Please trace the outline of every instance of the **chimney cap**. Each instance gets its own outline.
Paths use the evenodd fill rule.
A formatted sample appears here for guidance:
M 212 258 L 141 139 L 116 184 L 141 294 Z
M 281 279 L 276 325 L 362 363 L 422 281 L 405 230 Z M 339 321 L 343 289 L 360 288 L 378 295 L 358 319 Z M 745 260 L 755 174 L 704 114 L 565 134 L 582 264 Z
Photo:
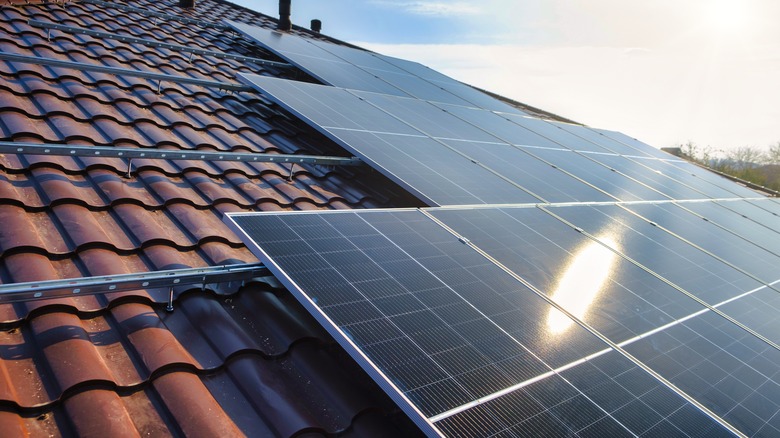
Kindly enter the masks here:
M 319 33 L 321 31 L 322 25 L 322 24 L 321 20 L 317 19 L 313 19 L 312 18 L 310 27 L 312 31 Z
M 291 0 L 279 0 L 279 19 L 277 27 L 278 30 L 289 31 L 292 29 L 291 14 Z

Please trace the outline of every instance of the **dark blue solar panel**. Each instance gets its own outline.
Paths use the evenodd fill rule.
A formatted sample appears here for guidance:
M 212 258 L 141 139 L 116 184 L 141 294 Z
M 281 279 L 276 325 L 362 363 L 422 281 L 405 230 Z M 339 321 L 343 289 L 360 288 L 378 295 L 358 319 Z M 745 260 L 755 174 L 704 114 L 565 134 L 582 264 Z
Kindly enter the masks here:
M 638 336 L 681 318 L 702 310 L 703 306 L 675 288 L 626 260 L 611 250 L 537 208 L 490 208 L 469 210 L 432 210 L 433 215 L 554 300 L 616 343 Z M 571 325 L 556 312 L 546 317 L 549 327 L 564 335 Z M 620 245 L 620 236 L 604 232 L 598 237 L 616 246 Z
M 627 155 L 645 155 L 663 159 L 674 159 L 675 157 L 658 149 L 620 132 L 602 129 L 590 128 L 594 131 L 628 146 L 635 150 L 635 153 L 627 153 Z
M 756 192 L 705 169 L 689 162 L 681 161 L 668 161 L 667 164 L 672 167 L 676 168 L 694 176 L 695 180 L 700 180 L 718 187 L 720 187 L 732 194 L 726 197 L 738 197 L 753 198 L 760 196 Z M 693 187 L 697 187 L 696 183 L 692 183 Z M 680 180 L 684 182 L 687 180 Z M 670 172 L 668 170 L 664 172 Z
M 361 212 L 230 215 L 251 248 L 374 376 L 412 416 L 422 413 L 418 420 L 423 429 L 431 425 L 445 434 L 460 436 L 498 434 L 509 436 L 555 431 L 590 436 L 601 434 L 702 433 L 712 437 L 726 432 L 717 417 L 725 418 L 743 432 L 773 431 L 772 417 L 778 413 L 775 378 L 780 375 L 780 350 L 691 299 L 688 295 L 622 256 L 639 237 L 614 224 L 594 240 L 537 207 L 518 208 L 435 209 L 428 212 L 462 237 L 455 235 L 420 211 L 365 211 Z M 558 294 L 569 273 L 583 269 L 592 273 L 603 263 L 609 264 L 597 295 L 583 313 Z M 624 357 L 577 323 L 562 317 L 568 324 L 562 331 L 550 324 L 557 311 L 525 284 L 530 285 L 627 350 L 634 358 Z M 693 272 L 700 267 L 687 256 L 675 261 Z M 569 211 L 582 215 L 584 207 L 569 206 L 553 209 L 554 214 Z M 515 274 L 510 275 L 470 245 L 484 251 Z M 675 386 L 669 387 L 642 367 L 647 367 Z M 581 297 L 589 280 L 575 280 Z M 704 409 L 693 406 L 687 396 L 698 401 Z M 614 216 L 638 228 L 628 217 Z M 671 246 L 659 235 L 651 236 Z
M 539 199 L 506 181 L 478 164 L 448 148 L 441 143 L 431 138 L 333 129 L 328 130 L 357 154 L 362 157 L 416 195 L 431 205 L 453 205 L 486 204 L 507 202 L 518 203 L 537 203 Z
M 639 149 L 632 147 L 603 134 L 607 131 L 594 129 L 586 126 L 567 124 L 556 124 L 556 126 L 604 149 L 613 153 L 632 156 L 633 155 L 653 157 L 658 157 L 658 150 L 649 146 Z M 672 156 L 668 156 L 665 158 L 672 158 Z
M 722 194 L 720 190 L 708 191 L 707 185 L 689 186 L 678 180 L 663 174 L 660 169 L 665 169 L 667 164 L 659 160 L 644 160 L 632 159 L 628 157 L 604 154 L 591 154 L 587 157 L 600 163 L 650 187 L 664 194 L 673 199 L 681 200 L 688 199 L 700 199 L 717 197 Z
M 769 205 L 773 202 L 769 199 L 760 202 L 752 201 L 704 202 L 686 203 L 681 206 L 741 237 L 752 243 L 778 255 L 780 246 L 780 216 L 775 215 L 760 207 Z
M 367 93 L 355 93 L 339 88 L 289 81 L 252 75 L 243 75 L 241 79 L 259 88 L 277 102 L 404 187 L 430 205 L 457 205 L 503 203 L 535 203 L 541 200 L 469 157 L 415 129 L 409 123 L 421 124 L 423 128 L 440 135 L 464 135 L 470 133 L 481 138 L 492 138 L 473 126 L 459 120 L 425 101 Z
M 314 127 L 326 132 L 328 128 L 333 127 L 352 130 L 388 132 L 411 135 L 422 135 L 422 133 L 403 122 L 381 110 L 365 103 L 356 96 L 344 89 L 256 75 L 240 75 L 241 79 L 251 85 L 260 87 L 266 94 L 307 122 Z
M 321 320 L 334 325 L 331 331 L 349 349 L 356 348 L 370 359 L 370 365 L 387 377 L 391 383 L 428 418 L 537 376 L 580 357 L 604 349 L 604 344 L 580 327 L 573 328 L 567 337 L 541 340 L 530 335 L 544 331 L 544 318 L 551 308 L 542 299 L 433 221 L 416 211 L 330 214 L 236 215 L 231 217 L 242 234 L 248 237 L 255 251 Z M 491 319 L 513 308 L 520 310 L 511 327 L 503 327 Z M 488 275 L 489 282 L 483 282 L 471 272 Z M 317 250 L 319 239 L 328 242 Z
M 553 142 L 558 144 L 564 149 L 605 153 L 613 153 L 611 151 L 574 134 L 562 128 L 569 125 L 562 123 L 547 121 L 535 118 L 506 114 L 501 114 L 511 121 L 523 127 L 549 139 Z
M 779 433 L 771 424 L 771 420 L 780 413 L 780 386 L 777 381 L 780 376 L 780 351 L 712 312 L 708 312 L 626 346 L 626 350 L 719 416 L 725 419 L 749 436 L 756 435 L 761 431 L 769 436 Z
M 467 123 L 427 101 L 416 99 L 405 99 L 392 96 L 373 93 L 355 92 L 355 94 L 366 101 L 432 137 L 437 138 L 447 138 L 491 142 L 500 142 L 500 140 L 480 127 Z
M 498 138 L 503 142 L 518 145 L 526 145 L 564 149 L 561 145 L 526 128 L 518 124 L 511 121 L 502 114 L 496 113 L 482 109 L 465 107 L 455 105 L 435 104 L 460 119 L 480 128 Z
M 762 286 L 760 282 L 685 242 L 619 206 L 574 206 L 562 208 L 550 208 L 550 212 L 563 218 L 573 224 L 596 236 L 609 232 L 617 243 L 608 245 L 613 246 L 620 245 L 620 252 L 628 255 L 642 265 L 702 300 L 712 305 L 716 304 Z
M 538 149 L 526 148 L 527 152 L 582 180 L 621 201 L 656 200 L 667 200 L 671 198 L 652 188 L 628 177 L 608 167 L 597 162 L 585 155 L 570 151 L 547 149 Z
M 760 236 L 756 236 L 756 243 L 729 232 L 711 222 L 705 220 L 700 216 L 693 214 L 682 206 L 666 204 L 664 205 L 634 205 L 627 207 L 632 211 L 668 230 L 675 234 L 765 283 L 773 282 L 780 279 L 780 257 L 759 245 L 761 241 Z M 780 250 L 780 244 L 770 245 L 775 250 Z M 772 233 L 766 233 L 769 240 L 773 237 Z M 716 220 L 722 215 L 718 214 Z M 721 216 L 727 217 L 725 213 Z
M 468 156 L 500 174 L 546 202 L 607 201 L 614 201 L 615 199 L 582 181 L 576 179 L 527 153 L 523 149 L 505 144 L 483 143 L 453 140 L 440 140 L 461 153 Z

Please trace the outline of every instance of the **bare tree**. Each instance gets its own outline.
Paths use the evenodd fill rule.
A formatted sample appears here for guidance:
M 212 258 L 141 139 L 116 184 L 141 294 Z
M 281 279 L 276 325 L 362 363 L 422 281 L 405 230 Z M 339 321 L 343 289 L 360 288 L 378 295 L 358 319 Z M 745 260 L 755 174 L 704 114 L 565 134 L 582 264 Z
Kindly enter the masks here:
M 768 150 L 766 154 L 766 161 L 771 164 L 780 164 L 780 142 L 778 142 L 773 145 L 769 146 Z
M 709 165 L 714 158 L 715 153 L 710 146 L 700 146 L 690 141 L 680 145 L 681 152 L 683 156 L 687 157 L 691 160 L 702 164 Z
M 755 167 L 766 160 L 765 153 L 756 147 L 748 146 L 743 146 L 728 151 L 726 157 L 732 166 L 738 170 L 743 170 Z

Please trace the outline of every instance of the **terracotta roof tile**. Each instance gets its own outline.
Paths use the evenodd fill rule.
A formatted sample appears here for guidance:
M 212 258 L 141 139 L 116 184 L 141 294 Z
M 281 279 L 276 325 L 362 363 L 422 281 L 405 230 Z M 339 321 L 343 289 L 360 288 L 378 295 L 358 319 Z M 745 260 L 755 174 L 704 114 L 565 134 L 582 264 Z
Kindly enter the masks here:
M 0 399 L 0 427 L 10 433 L 41 435 L 266 435 L 343 435 L 416 433 L 407 420 L 287 292 L 271 278 L 242 286 L 236 282 L 175 289 L 174 313 L 165 312 L 169 289 L 136 290 L 0 305 Z M 134 159 L 130 178 L 126 178 L 127 160 L 117 158 L 2 155 L 0 163 L 0 282 L 10 283 L 241 263 L 258 262 L 220 220 L 227 211 L 340 208 L 390 205 L 392 200 L 408 203 L 411 199 L 385 180 L 361 168 L 332 170 L 315 166 L 296 166 L 293 181 L 288 181 L 289 164 Z M 0 140 L 109 146 L 347 155 L 319 134 L 254 93 L 227 94 L 213 89 L 167 81 L 160 83 L 144 79 L 17 62 L 0 62 Z M 276 74 L 263 65 L 176 52 L 70 33 L 33 28 L 27 22 L 28 18 L 251 56 L 267 56 L 264 50 L 225 32 L 86 3 L 48 4 L 0 8 L 0 50 L 74 61 L 231 82 L 239 70 Z M 176 6 L 133 0 L 131 6 L 217 21 L 222 16 L 265 24 L 266 17 L 218 0 L 202 0 L 195 11 L 182 11 Z

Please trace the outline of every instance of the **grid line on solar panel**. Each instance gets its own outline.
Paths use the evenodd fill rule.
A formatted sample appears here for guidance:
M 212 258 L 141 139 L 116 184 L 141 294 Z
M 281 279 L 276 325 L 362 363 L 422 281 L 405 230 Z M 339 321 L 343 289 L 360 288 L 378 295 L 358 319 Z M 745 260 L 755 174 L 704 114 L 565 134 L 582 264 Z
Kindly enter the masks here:
M 437 415 L 430 419 L 435 422 L 466 410 L 474 406 L 480 405 L 525 387 L 536 382 L 561 373 L 570 369 L 575 368 L 614 350 L 610 347 L 590 355 L 571 362 L 567 364 L 522 382 L 515 384 L 495 393 L 491 394 L 447 412 Z M 627 347 L 637 342 L 664 331 L 711 311 L 708 307 L 697 312 L 690 314 L 659 327 L 618 343 L 617 345 L 622 348 Z M 745 292 L 744 294 L 713 306 L 717 308 L 730 302 L 756 292 L 765 286 L 752 291 Z
M 755 287 L 743 293 L 739 291 L 736 295 L 732 292 L 729 296 L 720 295 L 719 301 L 712 302 L 712 298 L 703 297 L 680 284 L 680 280 L 666 273 L 659 272 L 651 267 L 647 266 L 647 262 L 643 263 L 634 257 L 627 255 L 626 251 L 619 251 L 614 248 L 615 242 L 606 242 L 585 230 L 580 231 L 595 241 L 599 242 L 608 247 L 612 247 L 626 260 L 644 270 L 702 305 L 707 309 L 731 322 L 761 340 L 779 350 L 780 346 L 775 340 L 768 337 L 777 334 L 771 331 L 762 333 L 754 329 L 750 320 L 746 321 L 737 319 L 719 308 L 739 299 L 765 289 L 777 290 L 775 286 L 780 280 L 769 282 L 761 282 L 756 280 Z M 541 207 L 541 209 L 561 221 L 573 227 L 579 226 L 560 215 L 553 212 L 548 207 Z M 678 272 L 687 274 L 691 272 L 691 266 L 686 267 L 688 268 Z M 735 286 L 732 290 L 740 291 L 745 290 Z M 724 267 L 731 267 L 730 265 L 723 263 Z M 688 244 L 686 247 L 694 247 Z M 652 225 L 655 229 L 657 226 Z M 736 272 L 741 272 L 735 269 Z
M 780 258 L 752 241 L 745 239 L 694 214 L 689 210 L 675 204 L 659 205 L 648 205 L 623 207 L 628 211 L 640 218 L 656 225 L 660 228 L 692 246 L 716 258 L 764 284 L 775 279 L 780 262 Z
M 481 391 L 485 391 L 485 390 L 489 391 L 498 387 L 486 385 L 488 381 L 485 380 L 481 378 L 480 383 L 479 385 L 475 387 L 473 385 L 472 390 L 476 390 L 478 387 Z M 456 370 L 451 368 L 450 373 L 458 373 L 458 375 L 460 375 L 462 379 L 466 379 L 464 384 L 468 384 L 468 373 L 471 373 L 470 372 L 464 369 Z M 483 371 L 489 369 L 484 366 L 481 367 L 474 371 L 482 370 Z M 395 359 L 390 362 L 390 363 L 394 363 L 399 361 L 400 359 L 396 357 Z M 535 356 L 534 353 L 526 349 L 525 349 L 527 353 L 533 355 L 531 356 Z M 364 314 L 368 311 L 365 308 L 364 310 L 359 312 Z M 506 384 L 506 380 L 505 382 L 500 384 L 500 386 L 505 386 Z M 342 318 L 335 315 L 334 316 L 337 320 Z M 364 348 L 368 349 L 372 347 L 371 346 L 369 345 Z M 483 365 L 487 365 L 488 361 Z M 381 233 L 385 236 L 387 234 Z M 458 243 L 458 245 L 463 245 L 459 243 Z M 495 378 L 491 379 L 495 381 Z M 519 344 L 517 344 L 521 346 L 523 345 Z M 433 382 L 431 383 L 435 383 L 437 382 Z
M 431 205 L 492 203 L 497 202 L 534 203 L 542 201 L 522 187 L 504 176 L 432 138 L 428 137 L 393 115 L 365 101 L 345 90 L 310 84 L 293 83 L 283 80 L 250 75 L 242 75 L 242 80 L 259 87 L 272 98 L 327 136 L 362 158 L 393 180 L 400 184 Z M 339 114 L 331 109 L 331 100 L 342 103 L 345 107 Z M 382 134 L 390 130 L 394 134 Z
M 594 335 L 636 365 L 692 404 L 721 425 L 735 433 L 740 433 L 737 429 L 717 414 L 694 398 L 690 396 L 669 380 L 642 362 L 598 331 L 540 290 L 476 245 L 467 240 L 467 244 L 504 271 L 512 276 L 545 301 L 578 325 Z M 460 235 L 446 224 L 425 210 L 420 211 L 445 229 L 462 239 Z
M 748 216 L 745 209 L 753 205 L 743 201 L 731 203 L 732 204 L 715 202 L 711 203 L 698 203 L 676 204 L 681 208 L 714 225 L 750 243 L 758 246 L 776 256 L 780 256 L 780 229 L 771 228 Z M 757 213 L 766 212 L 760 208 L 751 210 L 753 217 Z M 773 219 L 780 224 L 780 217 L 774 216 Z M 759 225 L 759 227 L 751 225 Z
M 310 228 L 301 228 L 304 229 L 308 229 L 313 227 L 308 227 Z M 305 234 L 309 233 L 307 232 L 303 233 Z M 330 236 L 326 237 L 326 238 L 330 238 L 328 237 Z M 316 228 L 315 226 L 314 228 Z M 461 246 L 463 246 L 462 244 Z
M 558 221 L 538 208 L 449 210 L 431 210 L 432 214 L 531 283 L 538 289 L 572 306 L 580 317 L 617 343 L 703 307 L 670 286 L 622 259 L 570 225 Z M 557 318 L 548 316 L 548 325 L 564 333 L 567 326 L 557 323 Z
M 429 69 L 420 69 L 421 65 L 408 61 L 404 61 L 366 51 L 253 26 L 242 23 L 227 21 L 228 25 L 324 83 L 336 86 L 403 96 L 411 96 L 423 99 L 470 106 L 474 105 L 514 113 L 524 113 L 475 89 Z M 422 77 L 414 73 L 423 73 Z

